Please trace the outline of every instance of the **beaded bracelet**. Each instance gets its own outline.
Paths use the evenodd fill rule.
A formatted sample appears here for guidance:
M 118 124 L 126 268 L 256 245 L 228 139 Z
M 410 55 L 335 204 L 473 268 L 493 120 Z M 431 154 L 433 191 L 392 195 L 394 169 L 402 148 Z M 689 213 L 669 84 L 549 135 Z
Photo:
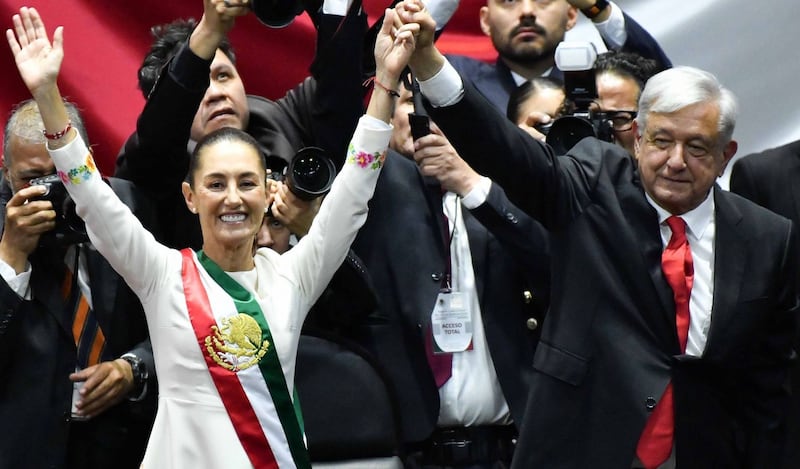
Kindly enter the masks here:
M 53 134 L 49 134 L 44 128 L 42 132 L 46 139 L 51 140 L 56 140 L 60 139 L 66 135 L 72 128 L 71 121 L 68 121 L 66 127 L 62 130 Z
M 381 83 L 373 76 L 364 81 L 363 86 L 368 86 L 371 84 L 373 84 L 384 90 L 386 92 L 391 96 L 396 98 L 400 98 L 400 93 L 397 91 L 388 87 Z

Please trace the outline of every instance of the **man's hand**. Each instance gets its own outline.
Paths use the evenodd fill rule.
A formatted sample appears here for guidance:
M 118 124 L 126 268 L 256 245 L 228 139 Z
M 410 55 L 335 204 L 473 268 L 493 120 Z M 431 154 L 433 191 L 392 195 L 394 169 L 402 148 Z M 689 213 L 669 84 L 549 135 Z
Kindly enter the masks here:
M 579 10 L 584 10 L 590 8 L 596 4 L 597 0 L 567 0 L 568 3 L 573 7 Z M 607 20 L 610 15 L 611 8 L 606 7 L 605 11 L 601 12 L 598 16 L 591 20 L 596 23 L 601 22 Z
M 204 12 L 200 21 L 190 37 L 189 46 L 193 53 L 202 58 L 209 60 L 213 58 L 220 43 L 225 36 L 233 27 L 236 18 L 247 14 L 250 10 L 250 0 L 204 0 Z
M 415 148 L 414 157 L 423 175 L 435 177 L 446 191 L 455 193 L 463 197 L 471 191 L 481 178 L 458 154 L 438 127 L 431 123 L 431 134 L 418 139 L 414 144 Z
M 322 200 L 322 196 L 307 202 L 301 199 L 291 192 L 286 184 L 281 183 L 277 183 L 272 186 L 275 187 L 273 194 L 274 199 L 271 207 L 273 216 L 285 226 L 294 234 L 299 237 L 305 236 L 308 232 L 313 221 L 318 212 Z
M 397 4 L 395 8 L 397 18 L 396 25 L 403 24 L 419 24 L 419 31 L 416 35 L 416 44 L 414 52 L 407 63 L 417 79 L 424 81 L 435 75 L 441 68 L 444 62 L 444 58 L 439 52 L 434 43 L 436 24 L 429 12 L 420 0 L 404 0 Z
M 29 200 L 35 197 L 42 196 L 46 190 L 44 186 L 30 186 L 22 189 L 12 196 L 6 207 L 6 214 L 3 234 L 0 240 L 0 258 L 10 266 L 18 273 L 24 271 L 28 257 L 36 248 L 42 234 L 55 228 L 55 219 L 56 215 L 51 202 L 44 200 L 33 201 Z
M 535 139 L 544 142 L 547 137 L 536 128 L 537 125 L 548 124 L 552 122 L 554 119 L 545 113 L 537 111 L 531 111 L 526 118 L 524 123 L 519 124 L 519 126 Z
M 74 382 L 84 382 L 83 386 L 80 391 L 80 399 L 76 405 L 79 414 L 89 418 L 93 417 L 105 411 L 129 395 L 134 385 L 133 375 L 131 366 L 126 360 L 118 359 L 112 361 L 103 362 L 69 375 L 70 380 Z

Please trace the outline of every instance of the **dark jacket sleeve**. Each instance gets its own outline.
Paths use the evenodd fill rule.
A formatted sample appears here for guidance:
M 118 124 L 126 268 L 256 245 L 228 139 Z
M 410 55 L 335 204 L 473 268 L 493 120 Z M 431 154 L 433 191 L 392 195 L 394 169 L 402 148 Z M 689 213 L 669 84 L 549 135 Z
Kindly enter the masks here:
M 627 35 L 627 39 L 621 50 L 636 53 L 646 58 L 656 60 L 659 65 L 658 71 L 673 67 L 672 63 L 655 38 L 632 18 L 623 12 L 625 23 L 625 27 Z
M 9 360 L 16 356 L 14 350 L 18 348 L 19 344 L 16 338 L 21 337 L 20 324 L 20 315 L 25 313 L 24 309 L 25 301 L 11 289 L 4 279 L 0 276 L 0 377 L 3 377 Z
M 156 83 L 137 122 L 136 132 L 126 141 L 117 159 L 115 176 L 133 181 L 139 187 L 157 193 L 173 193 L 187 173 L 189 156 L 187 150 L 192 122 L 209 84 L 210 61 L 199 58 L 188 48 L 188 41 L 166 66 Z
M 511 203 L 508 199 L 503 189 L 494 182 L 485 202 L 470 211 L 475 217 L 503 246 L 513 258 L 517 260 L 531 283 L 531 287 L 535 292 L 537 298 L 549 297 L 550 281 L 550 261 L 549 236 L 544 227 Z

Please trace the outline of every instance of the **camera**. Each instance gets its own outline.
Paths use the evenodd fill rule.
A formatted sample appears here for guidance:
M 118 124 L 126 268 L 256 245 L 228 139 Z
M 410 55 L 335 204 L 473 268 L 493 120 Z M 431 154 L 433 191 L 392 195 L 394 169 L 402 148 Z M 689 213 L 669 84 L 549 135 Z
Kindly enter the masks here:
M 327 193 L 330 189 L 336 175 L 336 169 L 332 161 L 327 155 L 323 149 L 316 147 L 304 147 L 297 152 L 283 172 L 272 172 L 268 177 L 274 180 L 285 182 L 292 193 L 302 200 L 309 201 Z
M 61 180 L 56 173 L 33 179 L 29 182 L 30 186 L 40 185 L 46 187 L 46 192 L 33 200 L 46 200 L 51 202 L 56 215 L 55 228 L 43 234 L 40 239 L 40 245 L 59 245 L 63 246 L 82 243 L 89 241 L 84 222 L 76 213 L 74 201 L 70 198 Z
M 299 0 L 252 0 L 250 7 L 252 11 L 262 24 L 272 28 L 282 28 L 289 25 L 297 16 L 303 13 L 304 9 L 304 3 Z
M 538 130 L 546 135 L 546 141 L 554 150 L 558 154 L 564 154 L 582 139 L 588 137 L 594 137 L 606 141 L 611 142 L 613 138 L 613 125 L 611 119 L 605 113 L 593 110 L 590 105 L 597 99 L 596 75 L 594 68 L 594 63 L 597 57 L 597 51 L 591 42 L 577 41 L 573 42 L 561 42 L 556 49 L 555 57 L 558 68 L 563 71 L 565 92 L 567 100 L 574 106 L 570 113 L 555 120 L 547 127 Z

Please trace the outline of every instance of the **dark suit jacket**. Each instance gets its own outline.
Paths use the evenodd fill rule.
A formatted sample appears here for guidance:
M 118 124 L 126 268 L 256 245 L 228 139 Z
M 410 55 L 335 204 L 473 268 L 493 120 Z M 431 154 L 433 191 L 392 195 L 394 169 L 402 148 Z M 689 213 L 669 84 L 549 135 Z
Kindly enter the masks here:
M 64 271 L 64 250 L 39 247 L 31 256 L 32 273 L 30 284 L 32 300 L 22 300 L 0 277 L 0 420 L 8 428 L 0 442 L 0 468 L 24 467 L 49 468 L 64 468 L 68 444 L 79 444 L 88 451 L 95 452 L 98 459 L 108 461 L 108 467 L 138 468 L 155 414 L 156 388 L 154 362 L 145 319 L 139 300 L 94 248 L 87 244 L 83 251 L 88 257 L 88 266 L 94 311 L 106 338 L 106 348 L 103 359 L 114 359 L 129 352 L 144 360 L 150 375 L 147 398 L 140 402 L 130 402 L 126 400 L 86 423 L 79 423 L 93 436 L 90 441 L 69 441 L 71 403 L 73 386 L 67 375 L 75 371 L 77 353 L 71 330 L 71 318 L 66 317 L 60 292 Z M 128 181 L 116 180 L 111 183 L 119 197 L 138 215 L 148 214 L 149 203 L 140 197 Z M 3 210 L 0 214 L 0 229 L 5 220 L 5 204 L 10 197 L 10 189 L 3 180 L 0 195 Z M 142 217 L 143 223 L 152 222 L 152 218 Z
M 732 170 L 730 182 L 731 190 L 775 212 L 792 220 L 796 227 L 800 221 L 800 140 L 742 158 L 735 163 Z M 792 387 L 793 391 L 792 408 L 789 418 L 789 429 L 785 455 L 782 468 L 787 469 L 800 469 L 800 361 L 796 361 L 792 372 Z M 795 339 L 795 351 L 800 350 L 800 330 Z
M 500 57 L 494 65 L 465 56 L 448 56 L 448 60 L 465 79 L 470 81 L 505 117 L 510 95 L 517 87 L 510 70 Z M 656 60 L 661 70 L 671 67 L 671 62 L 654 38 L 643 28 L 629 16 L 624 14 L 627 39 L 621 50 L 636 53 L 644 57 Z M 563 80 L 563 72 L 554 67 L 549 76 Z
M 705 351 L 699 359 L 682 355 L 677 340 L 672 293 L 661 271 L 660 255 L 663 249 L 656 210 L 646 200 L 634 161 L 620 147 L 587 138 L 561 158 L 509 122 L 490 113 L 491 106 L 467 82 L 463 99 L 453 106 L 431 109 L 431 115 L 462 156 L 479 172 L 499 182 L 516 205 L 539 220 L 551 231 L 552 267 L 551 307 L 533 360 L 534 374 L 514 465 L 520 468 L 629 468 L 645 421 L 671 379 L 674 384 L 676 416 L 676 455 L 679 468 L 776 467 L 789 399 L 783 385 L 787 379 L 797 310 L 797 254 L 791 222 L 736 195 L 714 188 L 716 229 L 712 322 Z
M 423 331 L 429 327 L 431 313 L 440 288 L 448 251 L 443 239 L 443 219 L 440 184 L 425 182 L 414 162 L 391 150 L 370 204 L 370 214 L 352 247 L 367 268 L 378 296 L 378 313 L 369 317 L 357 334 L 358 341 L 372 351 L 389 375 L 399 402 L 403 442 L 416 442 L 426 439 L 435 428 L 439 412 L 438 391 L 426 358 Z M 487 340 L 499 381 L 515 422 L 520 423 L 525 407 L 528 377 L 539 329 L 527 324 L 530 317 L 541 323 L 546 305 L 548 272 L 547 240 L 541 227 L 510 204 L 499 187 L 495 183 L 485 204 L 471 212 L 464 210 L 471 253 Z M 532 290 L 533 300 L 526 305 L 524 290 Z M 530 277 L 525 274 L 535 270 L 540 272 Z M 526 259 L 527 264 L 519 263 L 516 259 Z M 531 277 L 540 281 L 535 286 Z
M 313 74 L 277 102 L 254 96 L 248 96 L 250 115 L 247 132 L 259 142 L 271 168 L 280 171 L 299 149 L 308 146 L 322 147 L 341 168 L 347 146 L 363 111 L 361 79 L 361 44 L 366 25 L 365 15 L 350 13 L 340 25 L 341 16 L 322 15 L 318 37 L 317 56 L 311 69 Z M 137 130 L 126 142 L 118 157 L 115 176 L 132 181 L 149 192 L 158 200 L 158 215 L 165 244 L 177 248 L 191 247 L 198 250 L 202 244 L 198 219 L 187 210 L 180 188 L 188 169 L 190 154 L 195 142 L 190 141 L 191 124 L 208 86 L 210 62 L 195 56 L 186 44 L 169 63 L 156 84 L 137 123 Z

